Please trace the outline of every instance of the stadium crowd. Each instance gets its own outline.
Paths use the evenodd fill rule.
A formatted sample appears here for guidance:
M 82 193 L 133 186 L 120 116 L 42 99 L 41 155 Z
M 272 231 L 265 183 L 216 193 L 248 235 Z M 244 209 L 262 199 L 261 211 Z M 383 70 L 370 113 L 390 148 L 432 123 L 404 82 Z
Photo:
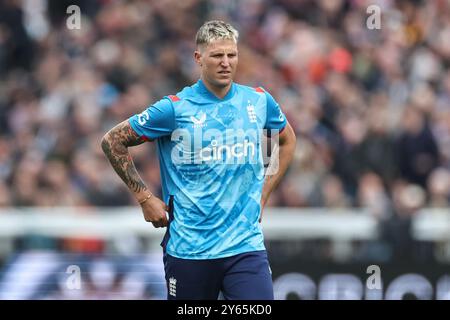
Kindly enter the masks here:
M 136 204 L 113 171 L 100 149 L 100 139 L 108 129 L 168 94 L 173 94 L 196 81 L 199 75 L 193 60 L 194 36 L 198 27 L 207 19 L 223 19 L 233 22 L 240 30 L 238 82 L 267 89 L 279 102 L 296 132 L 298 142 L 295 158 L 285 178 L 270 198 L 270 206 L 346 208 L 364 206 L 381 219 L 393 215 L 409 215 L 421 206 L 444 207 L 450 203 L 450 3 L 446 1 L 375 1 L 381 7 L 381 29 L 367 28 L 367 7 L 374 1 L 356 0 L 254 0 L 242 1 L 160 0 L 156 1 L 72 0 L 49 0 L 25 1 L 7 0 L 0 3 L 0 206 L 119 206 Z M 152 142 L 131 150 L 138 170 L 153 192 L 160 193 L 158 160 Z M 66 7 L 76 3 L 82 11 L 81 29 L 68 29 Z

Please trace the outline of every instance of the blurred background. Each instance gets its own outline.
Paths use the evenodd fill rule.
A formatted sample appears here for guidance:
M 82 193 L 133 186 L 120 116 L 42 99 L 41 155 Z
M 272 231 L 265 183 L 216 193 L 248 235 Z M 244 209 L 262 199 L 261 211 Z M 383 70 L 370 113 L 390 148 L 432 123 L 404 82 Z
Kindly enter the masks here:
M 193 59 L 195 33 L 205 20 L 222 19 L 234 24 L 240 32 L 238 82 L 252 86 L 263 86 L 277 99 L 297 135 L 297 149 L 287 175 L 271 196 L 263 225 L 273 273 L 276 299 L 450 299 L 450 1 L 282 0 L 133 0 L 1 0 L 0 9 L 0 299 L 164 299 L 166 293 L 159 242 L 163 234 L 145 222 L 137 204 L 104 157 L 99 141 L 107 130 L 166 95 L 174 94 L 197 80 L 199 75 Z M 154 194 L 161 195 L 158 161 L 153 143 L 130 149 L 141 176 Z M 375 3 L 381 10 L 381 29 L 369 29 L 367 7 Z M 67 22 L 73 12 L 65 12 L 70 5 L 77 5 L 81 12 L 81 29 L 68 29 Z M 376 264 L 381 272 L 381 287 L 367 287 L 368 267 Z M 73 275 L 69 266 L 79 266 L 81 288 L 71 288 L 67 283 Z

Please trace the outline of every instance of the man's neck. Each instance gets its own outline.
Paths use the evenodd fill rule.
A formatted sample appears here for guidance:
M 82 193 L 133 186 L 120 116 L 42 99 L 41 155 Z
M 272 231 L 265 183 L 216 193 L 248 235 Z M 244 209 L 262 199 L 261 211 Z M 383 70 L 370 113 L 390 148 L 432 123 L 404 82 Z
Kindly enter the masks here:
M 225 87 L 220 87 L 214 86 L 209 83 L 202 78 L 202 81 L 206 88 L 218 98 L 221 99 L 223 99 L 227 94 L 231 88 L 232 82 L 230 82 L 230 84 Z

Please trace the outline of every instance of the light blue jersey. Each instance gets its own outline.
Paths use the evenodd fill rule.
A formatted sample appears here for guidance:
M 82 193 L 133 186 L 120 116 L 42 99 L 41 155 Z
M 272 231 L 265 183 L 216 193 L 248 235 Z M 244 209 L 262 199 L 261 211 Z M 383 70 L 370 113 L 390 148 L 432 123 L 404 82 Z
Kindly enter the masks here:
M 171 256 L 187 259 L 212 259 L 226 257 L 246 252 L 265 250 L 262 231 L 259 222 L 261 197 L 264 180 L 264 167 L 262 153 L 261 129 L 283 130 L 286 125 L 286 119 L 279 106 L 270 94 L 261 88 L 253 88 L 234 83 L 227 94 L 223 99 L 219 99 L 206 88 L 200 79 L 195 85 L 185 88 L 175 95 L 166 97 L 152 105 L 140 114 L 132 116 L 129 120 L 132 127 L 138 135 L 149 140 L 156 140 L 160 164 L 163 198 L 166 204 L 173 195 L 173 212 L 168 229 L 168 240 L 165 244 L 165 251 Z

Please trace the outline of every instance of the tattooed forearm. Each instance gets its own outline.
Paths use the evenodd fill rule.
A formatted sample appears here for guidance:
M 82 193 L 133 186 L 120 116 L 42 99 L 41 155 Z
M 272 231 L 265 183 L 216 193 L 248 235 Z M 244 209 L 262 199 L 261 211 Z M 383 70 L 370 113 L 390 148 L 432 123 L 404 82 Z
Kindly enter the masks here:
M 144 183 L 140 177 L 136 169 L 133 161 L 128 151 L 128 147 L 138 145 L 144 142 L 132 129 L 128 121 L 124 121 L 113 128 L 104 136 L 101 143 L 102 149 L 114 169 L 121 178 L 132 191 L 136 193 L 143 191 L 147 189 Z

